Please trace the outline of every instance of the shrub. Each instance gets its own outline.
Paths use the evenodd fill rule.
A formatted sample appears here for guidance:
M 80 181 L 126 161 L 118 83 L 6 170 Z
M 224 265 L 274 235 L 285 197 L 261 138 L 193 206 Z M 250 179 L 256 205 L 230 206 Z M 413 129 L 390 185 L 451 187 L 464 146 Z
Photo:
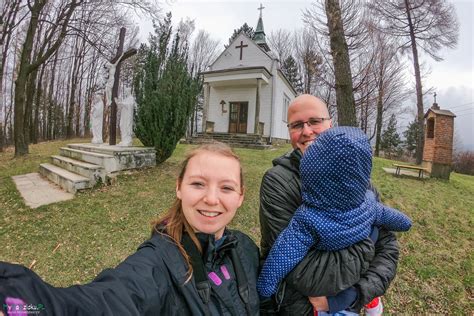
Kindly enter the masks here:
M 197 78 L 193 78 L 187 69 L 187 45 L 180 45 L 179 31 L 175 36 L 174 40 L 170 42 L 172 33 L 171 20 L 171 14 L 168 14 L 164 21 L 155 28 L 155 35 L 150 37 L 150 46 L 142 45 L 138 55 L 138 69 L 135 79 L 135 85 L 137 101 L 137 109 L 135 117 L 135 134 L 145 146 L 153 146 L 156 150 L 156 162 L 160 163 L 171 156 L 180 138 L 184 136 L 189 119 L 193 111 L 197 96 L 200 90 L 200 82 Z
M 453 160 L 453 167 L 454 171 L 458 172 L 463 174 L 474 175 L 474 152 L 472 151 L 464 151 L 455 154 Z

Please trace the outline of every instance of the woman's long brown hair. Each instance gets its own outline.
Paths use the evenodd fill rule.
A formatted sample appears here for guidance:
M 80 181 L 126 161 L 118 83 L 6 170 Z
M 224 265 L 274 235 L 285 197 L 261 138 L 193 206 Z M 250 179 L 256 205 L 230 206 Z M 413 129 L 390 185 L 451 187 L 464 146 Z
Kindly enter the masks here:
M 193 271 L 190 258 L 181 244 L 181 240 L 184 232 L 187 232 L 201 254 L 202 252 L 202 248 L 193 229 L 187 221 L 184 215 L 182 208 L 181 200 L 176 198 L 172 205 L 168 210 L 165 215 L 152 223 L 153 227 L 152 231 L 152 235 L 156 233 L 166 233 L 176 244 L 180 252 L 185 259 L 188 269 L 188 277 L 186 282 L 191 279 Z M 239 158 L 228 145 L 218 142 L 202 145 L 189 152 L 183 162 L 178 178 L 178 186 L 180 186 L 184 177 L 190 159 L 200 153 L 206 152 L 219 154 L 225 157 L 230 157 L 236 159 L 240 163 L 240 159 Z M 242 169 L 240 166 L 240 187 L 243 195 L 243 178 Z

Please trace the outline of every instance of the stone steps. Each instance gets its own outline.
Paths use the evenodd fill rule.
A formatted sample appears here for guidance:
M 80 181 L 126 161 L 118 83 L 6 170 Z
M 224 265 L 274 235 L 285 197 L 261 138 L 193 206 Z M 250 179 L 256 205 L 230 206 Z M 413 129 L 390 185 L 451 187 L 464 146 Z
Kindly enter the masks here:
M 51 156 L 51 163 L 40 164 L 40 174 L 46 178 L 60 186 L 68 192 L 75 193 L 79 190 L 90 188 L 99 182 L 109 184 L 111 179 L 115 177 L 120 171 L 146 167 L 155 166 L 155 158 L 156 154 L 154 148 L 136 147 L 125 147 L 104 145 L 84 144 L 70 144 L 66 147 L 60 148 L 60 155 Z
M 59 148 L 59 155 L 51 156 L 51 163 L 40 164 L 40 174 L 46 178 L 60 186 L 68 192 L 75 193 L 79 190 L 90 188 L 100 182 L 104 184 L 110 184 L 110 180 L 115 177 L 122 170 L 134 169 L 153 166 L 155 165 L 155 151 L 153 148 L 139 147 L 125 147 L 104 145 L 86 144 L 70 144 L 66 147 Z
M 53 155 L 51 157 L 53 165 L 60 167 L 64 169 L 83 176 L 89 178 L 94 184 L 98 182 L 106 183 L 106 178 L 104 170 L 101 166 L 78 160 L 62 156 Z
M 185 140 L 186 143 L 193 144 L 199 144 L 210 143 L 214 141 L 217 141 L 225 143 L 232 147 L 248 148 L 253 149 L 267 149 L 272 147 L 267 144 L 267 138 L 256 134 L 237 134 L 215 133 L 198 133 L 197 136 L 192 137 Z
M 68 192 L 75 194 L 79 190 L 89 188 L 94 185 L 90 179 L 86 177 L 77 174 L 66 170 L 52 164 L 44 163 L 40 165 L 39 171 L 41 175 L 53 182 L 57 184 L 61 187 Z
M 116 161 L 113 155 L 106 154 L 69 148 L 70 147 L 61 147 L 60 150 L 60 155 L 70 158 L 98 165 L 104 168 L 107 173 L 111 173 L 120 170 Z

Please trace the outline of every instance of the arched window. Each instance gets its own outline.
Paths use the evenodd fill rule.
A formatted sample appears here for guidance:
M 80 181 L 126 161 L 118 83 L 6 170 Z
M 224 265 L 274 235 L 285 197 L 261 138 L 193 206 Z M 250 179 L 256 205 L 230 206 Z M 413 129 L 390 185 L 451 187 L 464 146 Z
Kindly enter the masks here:
M 435 122 L 434 118 L 429 118 L 427 121 L 427 138 L 434 138 L 434 132 Z

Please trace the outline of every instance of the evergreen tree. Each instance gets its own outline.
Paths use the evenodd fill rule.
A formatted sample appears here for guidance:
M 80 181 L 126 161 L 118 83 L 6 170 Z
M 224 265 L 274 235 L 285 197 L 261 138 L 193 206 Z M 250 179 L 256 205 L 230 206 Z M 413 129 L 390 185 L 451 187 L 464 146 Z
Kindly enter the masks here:
M 416 149 L 417 145 L 417 141 L 419 133 L 419 126 L 417 120 L 414 120 L 414 121 L 410 123 L 407 129 L 403 132 L 403 136 L 405 137 L 404 145 L 407 152 L 408 151 L 412 157 L 415 157 Z
M 239 33 L 243 31 L 244 34 L 252 40 L 255 32 L 253 28 L 247 25 L 249 24 L 245 23 L 239 28 L 238 29 L 234 29 L 234 31 L 232 35 L 229 39 L 228 45 L 225 45 L 226 48 L 230 45 L 235 38 L 239 35 Z
M 401 143 L 400 137 L 397 131 L 396 127 L 397 123 L 396 119 L 395 114 L 392 114 L 389 121 L 387 128 L 383 133 L 381 139 L 381 147 L 385 154 L 391 159 L 392 154 L 398 152 L 399 146 Z
M 135 80 L 135 87 L 137 103 L 135 134 L 145 146 L 153 146 L 156 150 L 156 162 L 160 163 L 167 159 L 173 152 L 180 138 L 184 136 L 188 121 L 192 113 L 200 87 L 200 83 L 198 79 L 192 77 L 187 70 L 187 46 L 180 43 L 179 33 L 174 36 L 174 40 L 170 43 L 172 33 L 171 16 L 169 12 L 165 19 L 155 27 L 155 34 L 150 36 L 150 46 L 142 45 L 139 51 L 137 70 Z
M 297 64 L 294 58 L 290 55 L 285 59 L 281 65 L 281 69 L 284 74 L 289 81 L 298 93 L 302 93 L 303 91 L 303 84 L 300 73 L 299 72 Z

